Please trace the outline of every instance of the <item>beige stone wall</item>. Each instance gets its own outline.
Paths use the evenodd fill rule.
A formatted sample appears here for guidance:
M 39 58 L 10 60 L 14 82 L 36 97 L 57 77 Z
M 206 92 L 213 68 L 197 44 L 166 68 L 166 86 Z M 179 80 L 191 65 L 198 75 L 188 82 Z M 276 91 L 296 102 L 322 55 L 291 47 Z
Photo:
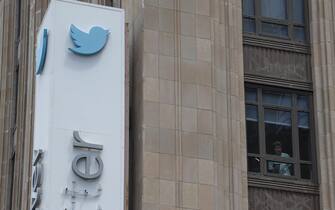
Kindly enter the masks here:
M 130 20 L 134 20 L 133 26 L 134 48 L 133 85 L 132 122 L 132 138 L 134 149 L 134 203 L 133 210 L 173 210 L 180 209 L 221 210 L 248 209 L 247 196 L 247 178 L 245 134 L 243 63 L 241 17 L 241 0 L 133 0 L 128 6 L 133 8 Z
M 14 155 L 14 151 L 15 144 L 13 135 L 15 131 L 15 108 L 16 98 L 15 94 L 16 90 L 16 80 L 17 76 L 16 72 L 17 60 L 17 46 L 18 34 L 16 24 L 18 20 L 16 16 L 18 6 L 15 1 L 0 0 L 0 75 L 1 80 L 0 85 L 0 209 L 11 209 L 11 191 L 14 171 L 13 166 L 15 156 Z
M 335 2 L 331 0 L 311 0 L 311 33 L 313 62 L 312 66 L 313 68 L 314 92 L 315 117 L 316 121 L 316 136 L 318 147 L 318 162 L 321 197 L 321 209 L 326 210 L 335 210 L 335 125 L 335 53 Z
M 133 210 L 175 210 L 179 209 L 198 210 L 235 210 L 248 208 L 247 197 L 246 160 L 244 112 L 244 100 L 241 23 L 241 0 L 124 0 L 121 5 L 126 8 L 129 33 L 128 41 L 130 56 L 131 82 L 132 143 L 134 176 L 133 185 Z M 16 14 L 17 5 L 15 0 L 0 0 L 0 74 L 1 78 L 0 111 L 0 209 L 28 209 L 29 203 L 28 199 L 30 182 L 31 136 L 33 105 L 33 53 L 36 31 L 47 6 L 48 0 L 21 1 L 21 12 L 20 44 L 18 49 L 13 34 L 17 33 Z M 335 152 L 335 98 L 334 74 L 335 36 L 335 3 L 330 0 L 311 0 L 311 20 L 314 92 L 315 101 L 316 133 L 318 145 L 318 162 L 321 187 L 321 210 L 335 210 Z M 16 75 L 16 57 L 19 57 L 19 70 Z M 103 4 L 110 1 L 97 1 Z

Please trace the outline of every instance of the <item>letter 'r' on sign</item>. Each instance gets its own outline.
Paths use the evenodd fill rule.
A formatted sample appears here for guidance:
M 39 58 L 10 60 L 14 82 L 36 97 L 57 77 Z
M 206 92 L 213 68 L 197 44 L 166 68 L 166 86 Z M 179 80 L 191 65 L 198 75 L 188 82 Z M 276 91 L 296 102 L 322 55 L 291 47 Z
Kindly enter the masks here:
M 96 179 L 100 177 L 103 171 L 103 162 L 99 155 L 90 150 L 90 154 L 80 154 L 75 157 L 72 163 L 72 169 L 75 174 L 83 179 L 87 180 L 91 180 Z M 103 150 L 103 145 L 93 144 L 85 142 L 80 136 L 78 131 L 74 131 L 73 134 L 73 147 L 76 148 L 94 150 L 100 151 Z M 84 162 L 84 169 L 80 169 L 79 164 L 80 166 L 80 162 Z M 96 172 L 91 172 L 91 168 L 96 168 Z M 96 164 L 95 167 L 91 164 Z

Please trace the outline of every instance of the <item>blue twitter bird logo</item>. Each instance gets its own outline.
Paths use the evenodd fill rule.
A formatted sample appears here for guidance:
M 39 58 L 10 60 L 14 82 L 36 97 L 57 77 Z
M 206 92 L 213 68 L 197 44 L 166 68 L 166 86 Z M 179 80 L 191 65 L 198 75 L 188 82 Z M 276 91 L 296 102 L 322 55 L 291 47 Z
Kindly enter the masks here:
M 70 27 L 70 35 L 74 44 L 77 47 L 73 48 L 69 48 L 69 50 L 76 54 L 83 55 L 92 55 L 97 53 L 103 49 L 106 44 L 108 39 L 109 31 L 97 26 L 92 27 L 89 32 L 90 33 L 86 33 L 82 31 L 72 24 Z

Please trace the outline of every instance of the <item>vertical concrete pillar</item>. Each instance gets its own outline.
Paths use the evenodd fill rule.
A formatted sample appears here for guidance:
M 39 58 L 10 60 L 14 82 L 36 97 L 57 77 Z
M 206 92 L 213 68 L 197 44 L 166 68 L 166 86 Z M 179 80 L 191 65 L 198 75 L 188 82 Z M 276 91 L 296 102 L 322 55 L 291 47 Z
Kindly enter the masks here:
M 243 58 L 242 45 L 242 25 L 241 0 L 133 0 L 132 17 L 134 45 L 133 75 L 134 80 L 133 89 L 134 101 L 132 105 L 132 135 L 134 158 L 133 209 L 156 210 L 198 209 L 203 210 L 233 210 L 248 209 L 247 192 L 247 177 L 245 131 Z
M 330 0 L 312 0 L 310 3 L 310 17 L 312 53 L 312 68 L 314 87 L 314 97 L 316 128 L 316 135 L 318 155 L 318 162 L 321 199 L 320 200 L 322 210 L 335 210 L 335 125 L 335 71 L 335 9 L 335 2 Z
M 18 16 L 18 1 L 0 0 L 0 76 L 1 80 L 0 87 L 0 209 L 11 209 L 13 175 L 14 171 L 14 150 L 15 144 L 14 140 L 15 122 L 16 88 L 16 68 L 18 64 L 17 59 L 17 42 L 18 32 L 17 28 Z

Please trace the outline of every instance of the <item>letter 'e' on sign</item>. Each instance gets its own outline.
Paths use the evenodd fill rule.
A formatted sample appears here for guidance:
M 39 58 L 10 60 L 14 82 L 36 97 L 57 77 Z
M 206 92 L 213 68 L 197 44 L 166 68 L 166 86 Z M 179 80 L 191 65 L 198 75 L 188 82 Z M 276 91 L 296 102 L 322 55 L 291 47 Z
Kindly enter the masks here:
M 52 0 L 46 12 L 37 37 L 41 37 L 35 51 L 39 53 L 37 59 L 42 64 L 36 66 L 35 106 L 34 119 L 34 143 L 33 148 L 36 154 L 34 162 L 31 209 L 52 210 L 124 210 L 124 181 L 125 103 L 125 54 L 124 11 L 121 9 L 67 0 Z

